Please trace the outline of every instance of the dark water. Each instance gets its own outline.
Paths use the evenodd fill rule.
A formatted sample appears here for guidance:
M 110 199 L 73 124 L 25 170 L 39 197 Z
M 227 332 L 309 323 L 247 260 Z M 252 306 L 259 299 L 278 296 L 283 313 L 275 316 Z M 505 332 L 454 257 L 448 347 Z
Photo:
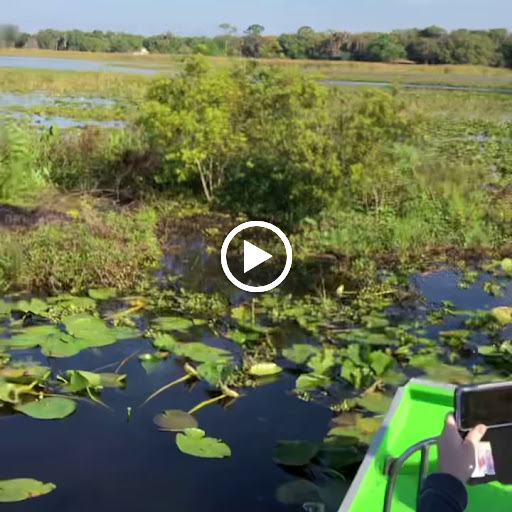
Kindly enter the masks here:
M 139 405 L 156 389 L 183 375 L 183 369 L 170 359 L 161 363 L 148 375 L 135 357 L 120 371 L 129 375 L 126 389 L 103 391 L 102 398 L 113 410 L 80 402 L 75 415 L 59 421 L 38 421 L 21 415 L 0 417 L 2 440 L 2 468 L 0 478 L 29 477 L 56 484 L 58 489 L 46 496 L 7 506 L 5 510 L 23 512 L 111 512 L 115 510 L 131 512 L 171 510 L 175 512 L 205 511 L 282 512 L 302 509 L 281 504 L 273 497 L 278 486 L 295 478 L 271 460 L 277 440 L 321 440 L 327 433 L 333 412 L 314 404 L 303 402 L 292 394 L 296 376 L 285 371 L 274 384 L 244 391 L 244 396 L 226 408 L 216 404 L 203 409 L 196 414 L 200 426 L 209 436 L 222 438 L 231 448 L 233 457 L 220 460 L 199 459 L 182 454 L 175 445 L 175 434 L 158 432 L 152 421 L 155 415 L 166 409 L 188 410 L 208 397 L 206 386 L 200 382 L 191 387 L 181 384 L 161 394 L 141 409 Z M 504 298 L 491 297 L 481 289 L 485 276 L 465 291 L 458 288 L 460 274 L 450 269 L 425 276 L 415 276 L 411 282 L 426 299 L 417 303 L 420 309 L 449 299 L 460 309 L 486 309 L 510 303 L 512 296 L 510 285 Z M 192 238 L 182 253 L 177 249 L 167 259 L 163 271 L 181 275 L 184 283 L 193 288 L 235 294 L 234 290 L 220 272 L 216 255 L 208 255 L 202 241 Z M 136 351 L 152 351 L 149 341 L 140 339 L 122 342 L 103 349 L 87 350 L 72 358 L 47 360 L 33 351 L 15 352 L 17 358 L 34 357 L 58 372 L 67 369 L 97 370 L 107 364 L 116 363 Z M 212 337 L 210 332 L 199 330 L 194 333 L 196 338 L 221 346 L 228 341 Z M 291 273 L 287 285 L 292 289 L 303 283 L 301 272 Z M 456 328 L 462 319 L 454 317 L 444 327 Z M 133 409 L 132 421 L 127 420 L 127 406 Z M 289 343 L 301 341 L 292 331 Z M 441 326 L 427 333 L 434 338 Z M 114 371 L 115 365 L 101 371 Z

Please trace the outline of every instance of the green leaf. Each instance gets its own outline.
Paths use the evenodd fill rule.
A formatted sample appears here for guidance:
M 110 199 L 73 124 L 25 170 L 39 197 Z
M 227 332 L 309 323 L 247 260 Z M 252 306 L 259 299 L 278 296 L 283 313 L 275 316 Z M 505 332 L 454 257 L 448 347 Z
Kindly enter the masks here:
M 17 334 L 13 335 L 10 339 L 3 340 L 8 347 L 14 349 L 24 349 L 33 348 L 39 346 L 43 346 L 52 335 L 57 335 L 64 334 L 54 325 L 41 325 L 39 326 L 29 327 L 24 329 Z
M 73 308 L 81 310 L 87 310 L 96 308 L 96 301 L 88 297 L 77 297 L 71 296 L 63 300 L 57 301 L 57 307 L 62 308 Z
M 169 316 L 167 317 L 160 317 L 156 319 L 152 322 L 155 328 L 166 331 L 186 331 L 194 325 L 193 321 L 187 318 L 174 316 Z
M 201 362 L 216 362 L 232 358 L 231 357 L 231 352 L 226 350 L 208 346 L 199 342 L 191 342 L 187 343 L 177 343 L 174 347 L 173 351 L 176 355 L 189 358 L 194 361 Z
M 226 381 L 230 376 L 235 369 L 231 364 L 226 364 L 226 362 L 216 362 L 212 361 L 201 364 L 196 368 L 199 378 L 205 381 L 212 386 L 217 387 L 222 383 Z
M 13 479 L 11 480 L 0 480 L 0 502 L 18 502 L 48 494 L 57 487 L 51 483 L 45 483 L 31 479 Z
M 180 410 L 167 410 L 155 417 L 154 422 L 160 430 L 176 432 L 185 430 L 189 428 L 196 428 L 198 424 L 197 420 L 191 415 L 184 411 Z
M 43 315 L 49 308 L 49 304 L 43 300 L 36 298 L 34 298 L 29 301 L 23 300 L 16 302 L 13 307 L 14 310 L 18 310 L 26 313 L 30 312 L 36 315 Z
M 505 272 L 507 274 L 512 275 L 512 258 L 506 258 L 501 261 L 501 267 L 504 273 Z
M 276 364 L 272 362 L 266 363 L 258 363 L 253 365 L 249 370 L 249 374 L 255 376 L 264 376 L 273 375 L 281 372 L 283 369 Z
M 336 364 L 335 357 L 335 352 L 334 348 L 330 347 L 324 347 L 323 351 L 313 356 L 307 363 L 308 367 L 312 369 L 315 374 L 323 374 L 326 372 Z
M 328 387 L 332 382 L 330 378 L 326 376 L 322 375 L 317 375 L 312 373 L 300 375 L 296 381 L 295 385 L 298 390 L 305 391 L 310 391 L 315 389 L 319 387 Z
M 5 301 L 4 300 L 0 300 L 0 316 L 6 316 L 10 315 L 12 310 L 13 304 Z
M 375 413 L 383 414 L 387 412 L 392 401 L 392 398 L 387 395 L 383 393 L 378 393 L 366 393 L 361 397 L 357 399 L 357 404 Z
M 339 436 L 357 439 L 360 443 L 369 444 L 373 435 L 379 428 L 382 422 L 382 417 L 362 417 L 362 415 L 357 415 L 356 417 L 355 424 L 344 425 L 335 427 L 329 431 L 328 436 Z
M 74 401 L 67 398 L 55 397 L 49 397 L 41 400 L 29 402 L 21 405 L 16 405 L 14 409 L 24 414 L 33 418 L 46 420 L 61 419 L 71 415 L 76 409 L 76 404 Z
M 117 340 L 114 330 L 108 328 L 104 321 L 89 314 L 79 314 L 66 317 L 61 321 L 65 326 L 68 333 L 87 342 L 87 347 L 101 347 L 115 343 Z
M 36 365 L 29 366 L 7 366 L 0 368 L 0 379 L 4 379 L 12 382 L 24 384 L 29 384 L 35 381 L 45 381 L 50 375 L 52 370 L 48 367 Z
M 171 335 L 167 334 L 160 334 L 160 333 L 155 336 L 155 338 L 153 342 L 153 346 L 161 350 L 169 351 L 173 351 L 178 344 L 179 344 L 178 340 Z
M 500 307 L 494 308 L 491 312 L 492 315 L 500 324 L 505 325 L 512 323 L 512 307 L 507 306 Z
M 77 392 L 82 391 L 88 388 L 92 388 L 94 389 L 108 387 L 122 387 L 125 383 L 126 379 L 126 375 L 122 375 L 109 373 L 102 373 L 102 374 L 78 370 L 69 370 L 67 373 L 69 380 L 67 387 L 70 391 Z
M 135 328 L 124 326 L 118 326 L 110 329 L 117 340 L 124 340 L 133 339 L 137 338 L 141 336 L 140 330 Z
M 117 297 L 117 291 L 113 288 L 100 288 L 98 289 L 90 289 L 88 293 L 91 298 L 97 300 L 108 300 Z
M 380 351 L 374 351 L 369 354 L 369 359 L 371 363 L 371 367 L 375 373 L 379 377 L 383 375 L 395 365 L 395 359 L 390 355 Z
M 362 319 L 368 329 L 382 329 L 388 326 L 389 325 L 389 321 L 385 318 L 380 316 L 373 316 L 367 315 L 369 316 L 363 316 Z
M 313 355 L 317 354 L 321 351 L 318 348 L 307 344 L 297 344 L 289 348 L 283 349 L 282 353 L 284 357 L 297 364 L 305 364 L 308 359 Z
M 319 449 L 319 445 L 315 443 L 303 441 L 279 441 L 273 455 L 273 461 L 278 464 L 289 466 L 305 466 L 315 457 Z
M 83 341 L 64 333 L 60 332 L 57 334 L 53 334 L 47 338 L 45 342 L 42 346 L 42 354 L 48 357 L 61 358 L 71 357 L 77 354 L 85 348 Z
M 179 433 L 176 437 L 176 443 L 180 451 L 186 454 L 203 458 L 222 458 L 231 456 L 231 451 L 229 447 L 219 439 L 206 437 L 205 431 L 195 428 L 187 428 L 184 433 Z
M 15 404 L 19 403 L 21 395 L 31 392 L 33 386 L 30 384 L 26 385 L 22 384 L 8 382 L 0 379 L 0 400 L 6 402 Z

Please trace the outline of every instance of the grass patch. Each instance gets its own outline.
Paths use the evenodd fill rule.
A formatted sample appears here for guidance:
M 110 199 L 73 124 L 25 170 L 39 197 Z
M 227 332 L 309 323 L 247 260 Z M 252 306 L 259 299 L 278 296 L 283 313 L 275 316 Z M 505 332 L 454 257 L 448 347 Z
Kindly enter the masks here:
M 101 213 L 91 208 L 84 208 L 76 220 L 59 224 L 44 224 L 28 231 L 8 231 L 2 233 L 2 244 L 0 248 L 0 287 L 4 289 L 52 292 L 64 291 L 77 292 L 96 287 L 113 287 L 120 290 L 136 290 L 144 287 L 152 277 L 153 272 L 158 266 L 162 255 L 156 232 L 158 217 L 157 211 L 151 207 L 142 207 L 133 211 L 120 210 Z

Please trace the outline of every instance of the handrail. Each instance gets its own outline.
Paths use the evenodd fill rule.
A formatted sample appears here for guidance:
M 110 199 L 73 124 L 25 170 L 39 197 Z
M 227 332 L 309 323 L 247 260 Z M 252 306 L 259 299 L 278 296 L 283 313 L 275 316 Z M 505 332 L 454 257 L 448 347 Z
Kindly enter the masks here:
M 422 441 L 413 445 L 398 458 L 392 459 L 387 459 L 384 471 L 389 477 L 386 490 L 384 505 L 384 512 L 391 512 L 393 494 L 399 472 L 408 458 L 421 449 L 420 469 L 417 500 L 419 500 L 421 489 L 428 469 L 429 461 L 429 452 L 430 448 L 433 444 L 437 444 L 438 437 L 434 437 Z

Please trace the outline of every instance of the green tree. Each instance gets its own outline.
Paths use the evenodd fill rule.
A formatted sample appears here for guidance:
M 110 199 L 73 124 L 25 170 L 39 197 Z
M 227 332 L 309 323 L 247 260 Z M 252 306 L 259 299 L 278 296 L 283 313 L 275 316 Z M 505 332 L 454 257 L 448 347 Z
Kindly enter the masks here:
M 248 35 L 253 36 L 261 36 L 265 29 L 262 25 L 256 24 L 252 24 L 254 25 L 249 26 L 245 33 Z
M 382 33 L 378 34 L 375 34 L 370 40 L 365 50 L 366 60 L 387 62 L 398 59 L 402 59 L 406 57 L 406 51 L 403 45 L 399 42 L 397 38 L 390 34 Z
M 232 117 L 232 103 L 236 101 L 237 93 L 233 83 L 224 72 L 210 73 L 205 60 L 195 57 L 187 61 L 184 71 L 176 78 L 159 80 L 151 87 L 141 121 L 152 144 L 162 154 L 166 164 L 166 173 L 158 179 L 165 184 L 175 181 L 193 183 L 199 181 L 207 201 L 212 202 L 225 179 L 230 167 L 243 151 L 245 139 Z

